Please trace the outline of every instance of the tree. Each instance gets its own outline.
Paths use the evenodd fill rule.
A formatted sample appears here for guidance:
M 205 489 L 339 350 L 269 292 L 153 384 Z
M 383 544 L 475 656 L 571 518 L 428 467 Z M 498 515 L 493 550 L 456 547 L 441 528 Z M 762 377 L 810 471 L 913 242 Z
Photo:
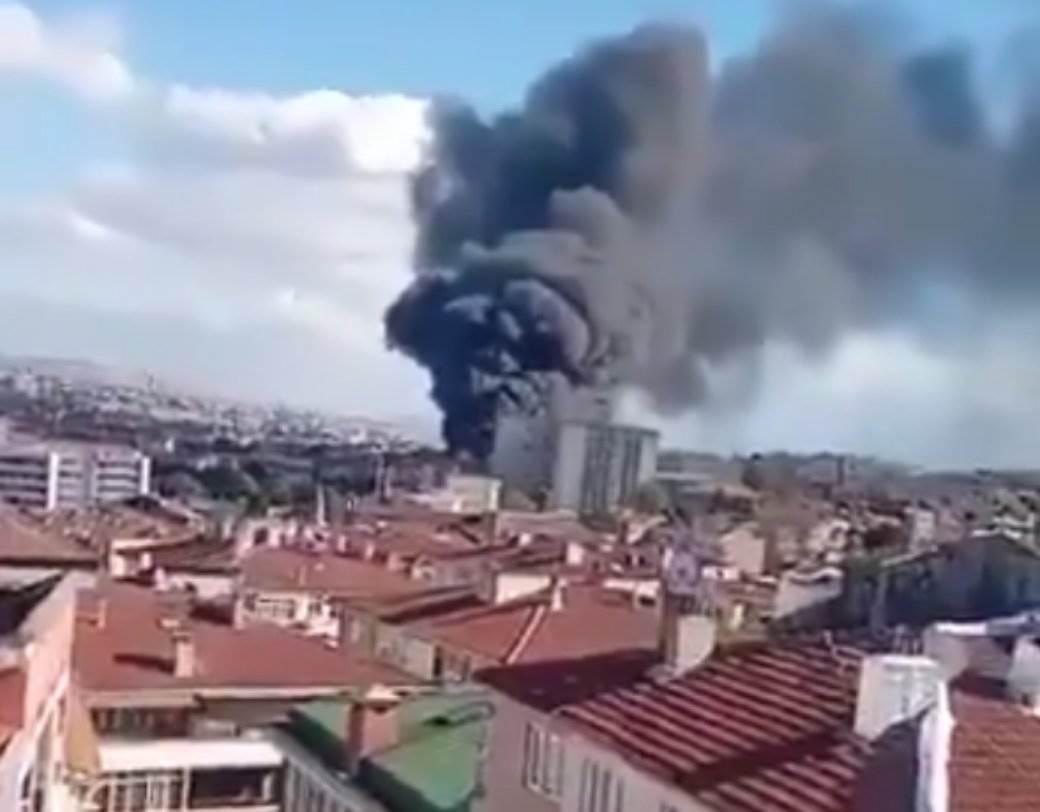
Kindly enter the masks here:
M 206 487 L 187 471 L 176 471 L 159 479 L 158 486 L 159 493 L 165 496 L 181 499 L 195 499 L 204 498 L 208 495 Z
M 210 495 L 216 498 L 227 499 L 256 498 L 260 493 L 260 488 L 255 479 L 230 462 L 223 462 L 199 472 L 198 477 L 208 491 Z

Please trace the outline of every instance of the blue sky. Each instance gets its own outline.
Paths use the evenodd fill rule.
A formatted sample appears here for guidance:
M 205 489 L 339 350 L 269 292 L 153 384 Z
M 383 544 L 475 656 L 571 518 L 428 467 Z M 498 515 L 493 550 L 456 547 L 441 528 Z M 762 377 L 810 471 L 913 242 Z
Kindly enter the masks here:
M 354 94 L 404 93 L 414 95 L 459 94 L 487 113 L 516 102 L 531 78 L 591 38 L 609 36 L 649 20 L 682 21 L 700 26 L 710 38 L 713 64 L 749 50 L 781 10 L 797 4 L 783 0 L 573 0 L 564 4 L 550 0 L 455 0 L 446 3 L 435 0 L 309 0 L 302 6 L 281 0 L 142 0 L 92 3 L 87 0 L 30 0 L 26 5 L 46 18 L 100 20 L 119 29 L 123 58 L 148 80 L 287 94 L 325 86 Z M 43 87 L 18 87 L 0 77 L 0 91 L 9 102 L 0 111 L 0 195 L 53 184 L 90 160 L 119 158 L 127 150 L 123 134 L 66 96 Z M 1035 14 L 1030 0 L 919 0 L 899 5 L 896 13 L 913 21 L 918 36 L 932 40 L 954 39 L 974 42 L 991 61 L 983 64 L 980 78 L 999 92 L 999 73 L 991 60 L 1009 31 Z
M 708 36 L 713 67 L 748 52 L 793 2 L 777 0 L 322 0 L 0 0 L 0 352 L 80 355 L 148 369 L 222 393 L 316 405 L 345 412 L 415 416 L 432 424 L 423 373 L 383 350 L 379 319 L 383 308 L 407 280 L 410 232 L 404 178 L 420 153 L 424 99 L 435 94 L 459 94 L 487 114 L 517 102 L 532 79 L 590 39 L 620 33 L 650 19 L 698 24 Z M 858 338 L 821 368 L 773 351 L 766 377 L 802 382 L 797 397 L 766 398 L 744 417 L 724 423 L 692 415 L 665 425 L 675 439 L 734 450 L 773 445 L 846 447 L 940 461 L 956 427 L 978 421 L 977 409 L 1017 421 L 1019 405 L 985 401 L 951 416 L 947 432 L 928 418 L 938 401 L 951 399 L 965 368 L 887 335 L 876 342 Z M 1040 23 L 1037 0 L 916 0 L 899 6 L 912 25 L 901 34 L 917 41 L 965 40 L 982 56 L 976 79 L 994 109 L 1003 105 L 1007 90 L 999 54 L 1009 32 Z M 884 397 L 902 398 L 904 417 L 879 440 L 860 401 Z M 1013 457 L 1019 435 L 1012 431 L 993 453 L 993 460 Z M 985 368 L 1000 382 L 1021 378 L 1016 367 Z M 987 444 L 980 441 L 969 453 L 983 456 Z

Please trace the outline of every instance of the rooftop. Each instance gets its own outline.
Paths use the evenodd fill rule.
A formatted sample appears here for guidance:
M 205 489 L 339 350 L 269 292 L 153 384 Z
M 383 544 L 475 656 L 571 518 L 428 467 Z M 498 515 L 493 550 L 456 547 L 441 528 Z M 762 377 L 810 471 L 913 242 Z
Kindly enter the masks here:
M 154 567 L 172 571 L 218 574 L 237 572 L 240 566 L 235 559 L 234 544 L 203 536 L 198 536 L 177 542 L 151 546 L 147 550 L 151 557 Z
M 0 563 L 29 565 L 34 564 L 60 564 L 90 566 L 96 565 L 97 555 L 86 545 L 62 536 L 47 529 L 35 526 L 18 510 L 0 503 Z
M 505 665 L 572 660 L 614 654 L 620 651 L 653 650 L 656 644 L 657 618 L 654 609 L 634 607 L 630 599 L 592 584 L 576 584 L 565 587 L 562 608 L 551 610 L 548 605 L 549 596 L 543 592 L 495 605 L 487 605 L 429 619 L 416 620 L 414 628 L 427 636 L 496 664 Z
M 376 683 L 402 684 L 413 681 L 401 673 L 351 651 L 331 650 L 321 643 L 273 626 L 260 625 L 237 628 L 199 616 L 186 593 L 161 593 L 125 583 L 111 583 L 81 593 L 72 660 L 82 687 L 89 692 L 141 692 L 207 688 L 228 690 L 241 689 L 345 688 Z M 190 677 L 174 676 L 172 632 L 187 634 L 195 647 L 196 668 Z
M 312 591 L 335 594 L 339 596 L 365 598 L 396 594 L 414 593 L 429 586 L 415 581 L 402 573 L 389 570 L 386 565 L 328 551 L 311 551 L 298 548 L 257 547 L 250 551 L 242 563 L 243 583 L 248 588 L 276 591 Z
M 384 801 L 411 809 L 457 810 L 472 796 L 476 782 L 475 767 L 479 761 L 485 726 L 490 710 L 486 696 L 478 692 L 468 691 L 463 693 L 426 696 L 405 701 L 398 710 L 398 744 L 370 757 L 362 772 L 362 783 Z M 335 700 L 320 700 L 297 707 L 286 731 L 335 770 L 341 770 L 346 759 L 344 736 L 347 724 L 348 703 Z
M 584 732 L 712 808 L 732 812 L 836 812 L 849 808 L 858 776 L 871 752 L 868 744 L 851 733 L 862 649 L 830 643 L 823 639 L 796 642 L 743 644 L 718 653 L 700 667 L 665 683 L 646 680 L 568 707 L 561 714 Z
M 54 589 L 61 580 L 61 573 L 44 573 L 36 572 L 28 574 L 0 570 L 0 636 L 8 635 L 16 632 L 36 606 L 40 604 Z
M 1021 812 L 1036 809 L 1040 798 L 1040 719 L 1031 711 L 1011 702 L 979 681 L 974 683 L 962 681 L 952 693 L 952 710 L 955 718 L 950 755 L 950 812 Z
M 120 539 L 148 539 L 158 541 L 174 541 L 193 536 L 201 529 L 198 522 L 186 516 L 165 508 L 160 504 L 141 499 L 134 504 L 112 503 L 46 512 L 29 510 L 22 511 L 23 520 L 35 528 L 100 549 L 105 541 Z

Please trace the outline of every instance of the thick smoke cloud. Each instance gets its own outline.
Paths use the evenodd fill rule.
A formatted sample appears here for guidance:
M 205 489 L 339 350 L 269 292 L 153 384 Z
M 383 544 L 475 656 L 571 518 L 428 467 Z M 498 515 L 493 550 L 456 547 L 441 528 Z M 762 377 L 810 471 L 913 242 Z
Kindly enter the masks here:
M 662 412 L 693 408 L 716 395 L 716 371 L 724 367 L 754 371 L 766 341 L 785 341 L 810 353 L 826 352 L 849 329 L 895 324 L 921 328 L 921 307 L 933 291 L 952 286 L 967 291 L 985 314 L 1037 299 L 1040 237 L 1040 95 L 1028 92 L 1010 132 L 994 135 L 972 83 L 971 54 L 959 48 L 903 53 L 868 20 L 841 11 L 788 19 L 751 55 L 708 77 L 705 43 L 695 30 L 643 28 L 623 38 L 595 45 L 534 83 L 521 110 L 485 123 L 463 104 L 441 105 L 434 118 L 435 151 L 414 182 L 413 199 L 419 234 L 415 255 L 417 279 L 386 314 L 388 342 L 430 369 L 449 447 L 484 459 L 493 445 L 495 414 L 506 405 L 538 405 L 548 380 L 561 378 L 575 386 L 604 379 L 643 389 Z

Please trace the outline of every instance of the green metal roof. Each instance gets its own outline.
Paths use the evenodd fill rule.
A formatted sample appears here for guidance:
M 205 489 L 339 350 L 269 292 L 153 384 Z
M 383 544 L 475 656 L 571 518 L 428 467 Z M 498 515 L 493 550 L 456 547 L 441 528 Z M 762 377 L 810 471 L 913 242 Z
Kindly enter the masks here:
M 399 740 L 397 745 L 370 757 L 362 769 L 360 783 L 395 812 L 466 812 L 474 795 L 490 705 L 486 693 L 475 691 L 428 696 L 407 700 L 398 708 Z M 344 763 L 344 739 L 349 701 L 320 700 L 297 707 L 290 731 L 305 746 L 336 769 Z

